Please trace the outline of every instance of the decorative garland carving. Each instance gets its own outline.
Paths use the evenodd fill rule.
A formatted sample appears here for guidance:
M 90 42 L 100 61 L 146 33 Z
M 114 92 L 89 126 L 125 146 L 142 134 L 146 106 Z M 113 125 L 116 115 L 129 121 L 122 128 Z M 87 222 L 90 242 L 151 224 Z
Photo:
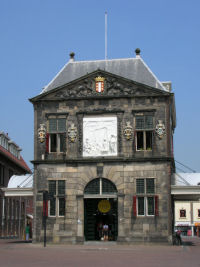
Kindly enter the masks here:
M 76 141 L 77 135 L 77 129 L 74 124 L 73 122 L 70 127 L 68 129 L 68 138 L 71 143 L 74 143 Z
M 127 140 L 131 140 L 133 132 L 133 128 L 130 124 L 130 121 L 128 121 L 127 120 L 126 125 L 124 129 L 124 135 L 126 139 Z
M 114 96 L 112 97 L 121 96 L 134 96 L 145 95 L 149 94 L 149 89 L 148 92 L 145 88 L 141 88 L 136 85 L 126 82 L 122 81 L 118 78 L 112 77 L 102 77 L 100 78 L 106 80 L 104 81 L 102 87 L 102 91 L 100 92 L 96 91 L 96 82 L 95 78 L 93 78 L 91 77 L 83 80 L 74 86 L 73 87 L 71 86 L 65 89 L 60 90 L 53 96 L 66 99 L 71 98 L 80 98 L 84 97 L 101 96 Z M 156 94 L 156 93 L 151 91 L 151 94 Z
M 78 122 L 78 152 L 79 156 L 82 156 L 82 152 L 83 140 L 83 129 L 82 131 L 83 125 L 83 114 L 78 114 L 77 118 Z

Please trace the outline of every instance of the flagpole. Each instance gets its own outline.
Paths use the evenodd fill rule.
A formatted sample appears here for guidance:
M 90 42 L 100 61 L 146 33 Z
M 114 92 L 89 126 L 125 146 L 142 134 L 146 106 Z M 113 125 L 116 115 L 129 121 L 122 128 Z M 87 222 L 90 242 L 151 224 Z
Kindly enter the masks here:
M 107 60 L 107 10 L 105 13 L 105 60 Z

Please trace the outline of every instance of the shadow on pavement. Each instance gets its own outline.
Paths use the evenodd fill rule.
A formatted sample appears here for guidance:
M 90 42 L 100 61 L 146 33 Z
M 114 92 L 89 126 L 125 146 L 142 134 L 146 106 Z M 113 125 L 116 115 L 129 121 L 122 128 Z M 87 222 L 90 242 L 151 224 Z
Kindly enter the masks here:
M 9 241 L 8 243 L 15 243 L 17 244 L 24 243 L 22 244 L 27 243 L 32 243 L 32 240 L 27 241 L 23 240 L 17 240 L 13 241 Z

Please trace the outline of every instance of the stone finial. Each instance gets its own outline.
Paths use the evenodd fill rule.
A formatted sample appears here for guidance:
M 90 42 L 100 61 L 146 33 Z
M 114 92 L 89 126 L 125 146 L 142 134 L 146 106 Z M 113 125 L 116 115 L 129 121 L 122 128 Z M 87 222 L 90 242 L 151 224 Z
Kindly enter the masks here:
M 72 52 L 68 55 L 70 56 L 70 61 L 74 61 L 75 54 L 76 53 Z
M 141 51 L 139 48 L 136 48 L 135 50 L 136 56 L 139 56 Z

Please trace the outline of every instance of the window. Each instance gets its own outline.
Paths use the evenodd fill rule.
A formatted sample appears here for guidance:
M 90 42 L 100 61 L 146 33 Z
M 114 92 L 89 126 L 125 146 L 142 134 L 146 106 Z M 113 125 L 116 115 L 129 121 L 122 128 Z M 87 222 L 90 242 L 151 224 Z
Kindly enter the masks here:
M 153 195 L 155 194 L 155 179 L 153 178 L 147 178 L 145 179 L 136 179 L 136 183 L 137 203 L 137 215 L 142 216 L 154 216 L 157 211 L 157 205 L 158 203 L 157 196 Z
M 186 210 L 185 209 L 181 209 L 180 212 L 180 216 L 181 218 L 185 218 L 186 216 Z
M 64 152 L 65 150 L 65 146 L 66 128 L 66 119 L 64 118 L 51 118 L 53 119 L 49 119 L 49 152 Z
M 148 150 L 152 150 L 152 146 L 153 128 L 153 116 L 151 115 L 137 115 L 135 118 L 136 139 L 136 149 L 137 151 Z
M 4 166 L 0 164 L 0 184 L 3 185 L 4 185 L 5 180 L 4 179 L 5 171 L 5 167 Z
M 117 193 L 117 189 L 115 185 L 109 180 L 104 178 L 98 178 L 94 179 L 87 184 L 84 191 L 84 194 L 98 194 L 102 195 L 111 194 L 115 194 Z
M 65 181 L 63 180 L 53 180 L 49 181 L 49 193 L 52 197 L 49 202 L 50 203 L 49 208 L 49 216 L 64 216 L 65 214 Z
M 198 217 L 200 217 L 200 209 L 198 209 Z

